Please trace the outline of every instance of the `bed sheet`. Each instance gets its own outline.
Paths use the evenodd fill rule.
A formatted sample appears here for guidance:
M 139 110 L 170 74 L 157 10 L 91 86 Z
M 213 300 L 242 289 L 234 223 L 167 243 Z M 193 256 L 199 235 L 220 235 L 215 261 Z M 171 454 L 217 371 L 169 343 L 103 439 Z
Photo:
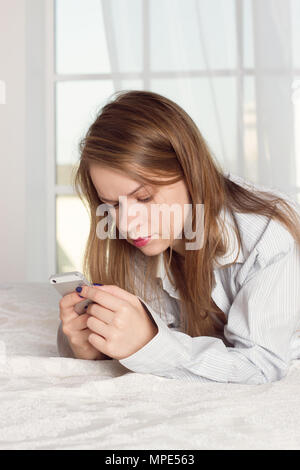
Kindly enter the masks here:
M 56 347 L 56 333 L 59 322 L 59 296 L 51 286 L 45 283 L 1 283 L 0 291 L 0 449 L 168 449 L 300 449 L 300 361 L 293 361 L 286 377 L 280 381 L 261 385 L 254 385 L 188 382 L 129 371 L 116 360 L 98 361 L 89 361 L 59 357 Z

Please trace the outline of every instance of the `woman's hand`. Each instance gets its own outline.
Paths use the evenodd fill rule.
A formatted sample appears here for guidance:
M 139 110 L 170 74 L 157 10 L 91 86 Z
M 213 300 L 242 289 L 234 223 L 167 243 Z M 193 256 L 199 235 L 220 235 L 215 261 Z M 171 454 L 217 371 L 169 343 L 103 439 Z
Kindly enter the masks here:
M 62 322 L 62 331 L 67 337 L 70 346 L 76 358 L 94 360 L 111 359 L 92 346 L 92 345 L 88 340 L 89 335 L 93 332 L 87 327 L 87 322 L 89 315 L 85 313 L 80 315 L 75 311 L 74 306 L 82 300 L 77 292 L 73 292 L 62 297 L 59 303 L 60 307 L 60 318 Z
M 152 339 L 158 333 L 158 328 L 146 311 L 138 297 L 115 285 L 106 285 L 104 286 L 92 286 L 94 287 L 83 286 L 80 294 L 82 297 L 91 299 L 94 303 L 89 305 L 87 309 L 89 316 L 87 320 L 87 326 L 92 333 L 88 335 L 87 339 L 92 346 L 97 350 L 117 360 L 126 358 L 140 349 Z

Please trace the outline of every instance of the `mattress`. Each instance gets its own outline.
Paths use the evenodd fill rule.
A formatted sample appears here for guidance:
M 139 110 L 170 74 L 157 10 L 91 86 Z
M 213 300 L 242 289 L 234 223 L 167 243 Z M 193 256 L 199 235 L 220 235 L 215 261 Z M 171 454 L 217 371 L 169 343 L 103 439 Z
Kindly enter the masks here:
M 261 385 L 249 385 L 226 383 L 197 383 L 131 372 L 116 360 L 92 361 L 59 357 L 56 347 L 56 334 L 59 321 L 59 294 L 47 283 L 1 283 L 0 291 L 0 449 L 115 449 L 300 449 L 300 361 L 292 361 L 287 376 L 280 381 Z

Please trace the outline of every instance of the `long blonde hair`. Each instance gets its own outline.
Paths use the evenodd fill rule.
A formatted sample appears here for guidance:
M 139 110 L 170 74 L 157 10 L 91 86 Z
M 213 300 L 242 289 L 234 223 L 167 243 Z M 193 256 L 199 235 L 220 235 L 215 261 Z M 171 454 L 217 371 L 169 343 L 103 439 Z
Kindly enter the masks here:
M 187 250 L 184 257 L 173 251 L 172 246 L 163 252 L 165 266 L 170 280 L 170 271 L 180 295 L 182 308 L 181 329 L 191 336 L 220 336 L 219 328 L 209 313 L 215 313 L 225 324 L 226 316 L 210 297 L 214 282 L 213 263 L 216 257 L 224 255 L 229 248 L 222 238 L 222 232 L 227 228 L 218 226 L 218 217 L 222 208 L 243 213 L 255 213 L 276 219 L 288 229 L 300 246 L 299 216 L 284 199 L 265 192 L 249 190 L 235 183 L 224 175 L 221 167 L 214 159 L 211 151 L 193 120 L 179 105 L 163 96 L 149 91 L 130 90 L 116 92 L 102 108 L 79 145 L 80 153 L 79 166 L 75 168 L 74 181 L 75 190 L 89 211 L 90 219 L 90 230 L 84 255 L 83 272 L 90 282 L 116 285 L 136 295 L 137 289 L 132 274 L 133 260 L 144 261 L 145 268 L 140 274 L 143 278 L 143 298 L 147 301 L 147 290 L 158 292 L 156 275 L 158 256 L 146 256 L 120 236 L 116 227 L 116 238 L 99 239 L 96 234 L 96 225 L 105 216 L 96 216 L 96 210 L 101 202 L 91 180 L 89 169 L 91 163 L 118 171 L 142 184 L 158 186 L 184 180 L 190 195 L 193 206 L 193 230 L 195 230 L 195 216 L 194 205 L 204 203 L 205 209 L 203 241 L 203 248 L 198 250 Z M 234 227 L 241 247 L 241 240 L 236 223 Z

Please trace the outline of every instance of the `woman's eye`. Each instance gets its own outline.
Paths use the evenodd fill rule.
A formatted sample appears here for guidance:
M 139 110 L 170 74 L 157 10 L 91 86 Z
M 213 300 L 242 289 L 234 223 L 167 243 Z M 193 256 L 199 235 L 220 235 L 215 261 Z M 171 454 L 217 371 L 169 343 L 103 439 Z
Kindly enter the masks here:
M 150 197 L 143 199 L 138 199 L 139 202 L 148 202 L 152 200 L 152 199 L 151 195 Z
M 152 196 L 149 197 L 144 199 L 138 199 L 138 201 L 143 203 L 150 202 L 152 200 Z M 116 208 L 120 205 L 119 204 L 119 203 L 116 204 L 112 206 L 115 208 Z

